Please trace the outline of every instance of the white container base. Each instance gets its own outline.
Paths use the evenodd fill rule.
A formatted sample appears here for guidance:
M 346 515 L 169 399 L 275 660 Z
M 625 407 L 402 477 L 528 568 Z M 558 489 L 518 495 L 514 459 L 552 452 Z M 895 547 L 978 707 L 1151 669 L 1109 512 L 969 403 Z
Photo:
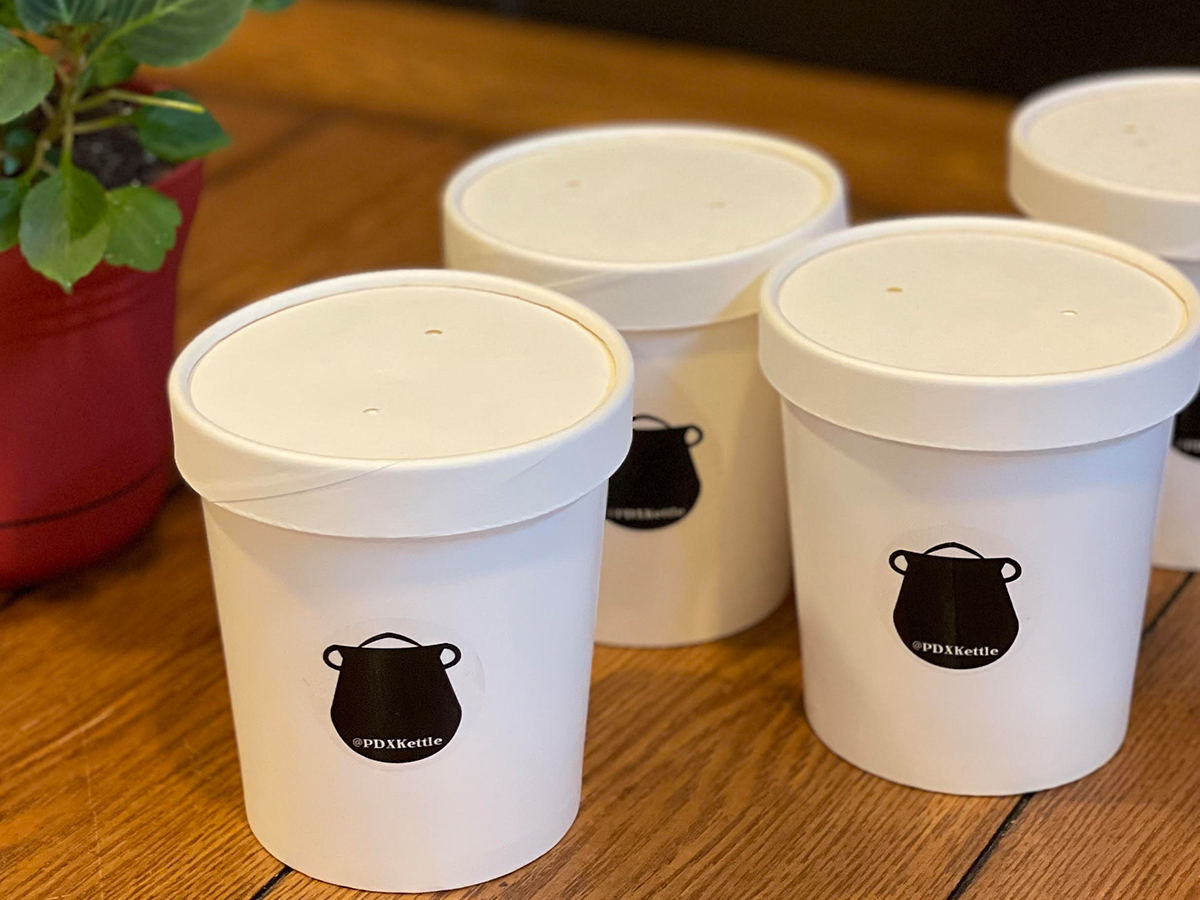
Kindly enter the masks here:
M 551 515 L 491 531 L 419 540 L 342 538 L 308 534 L 263 524 L 204 503 L 249 823 L 264 847 L 282 862 L 313 878 L 361 890 L 407 892 L 445 891 L 498 877 L 539 858 L 565 834 L 578 810 L 604 497 L 604 486 Z M 354 754 L 332 725 L 330 711 L 339 676 L 321 657 L 329 645 L 355 646 L 376 634 L 402 634 L 423 644 L 450 643 L 463 657 L 446 671 L 462 709 L 462 721 L 447 747 L 428 758 L 398 766 Z
M 888 780 L 927 790 L 964 795 L 1008 795 L 1043 789 L 1075 780 L 1103 765 L 1119 748 L 1125 735 L 1148 577 L 1146 562 L 1170 421 L 1125 438 L 1074 448 L 1014 453 L 957 451 L 902 444 L 842 429 L 787 404 L 785 423 L 806 715 L 815 733 L 837 756 Z M 966 544 L 988 556 L 1018 559 L 1022 574 L 1007 586 L 1021 626 L 1013 646 L 998 661 L 976 669 L 950 670 L 930 664 L 908 650 L 892 622 L 902 578 L 887 563 L 895 550 L 924 551 L 948 540 Z
M 740 632 L 767 617 L 787 597 L 791 576 L 778 397 L 756 365 L 757 317 L 751 317 L 687 329 L 626 333 L 637 371 L 634 392 L 634 414 L 653 414 L 676 428 L 694 427 L 680 438 L 695 442 L 687 454 L 700 482 L 699 496 L 685 517 L 657 529 L 631 528 L 621 523 L 610 494 L 596 640 L 620 646 L 664 647 L 711 641 Z M 633 455 L 637 452 L 639 431 L 635 431 Z

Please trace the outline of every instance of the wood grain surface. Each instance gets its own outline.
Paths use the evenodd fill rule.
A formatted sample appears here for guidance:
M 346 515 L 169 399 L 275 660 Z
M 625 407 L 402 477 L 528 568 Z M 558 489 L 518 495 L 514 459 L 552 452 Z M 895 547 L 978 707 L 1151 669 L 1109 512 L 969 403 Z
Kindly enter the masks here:
M 17 598 L 0 616 L 0 896 L 6 898 L 118 898 L 249 897 L 279 868 L 248 832 L 240 806 L 240 786 L 228 702 L 197 501 L 182 489 L 174 496 L 152 532 L 112 562 Z
M 939 210 L 1006 210 L 1002 176 L 1006 101 L 782 64 L 719 52 L 521 24 L 399 2 L 307 0 L 279 17 L 252 17 L 226 48 L 184 72 L 156 76 L 185 85 L 211 106 L 237 140 L 210 160 L 208 186 L 185 262 L 178 327 L 181 342 L 232 308 L 298 283 L 356 270 L 438 264 L 437 189 L 456 164 L 491 143 L 520 131 L 611 118 L 653 117 L 734 122 L 796 135 L 829 150 L 849 175 L 858 218 Z M 1155 572 L 1146 609 L 1147 632 L 1130 739 L 1113 764 L 1075 785 L 1023 798 L 958 798 L 901 788 L 855 770 L 821 747 L 803 720 L 795 620 L 789 604 L 757 628 L 726 641 L 673 651 L 596 649 L 582 813 L 564 841 L 545 857 L 502 880 L 445 895 L 478 898 L 1028 898 L 1195 897 L 1200 777 L 1200 583 L 1179 573 Z M 152 529 L 114 560 L 74 577 L 0 600 L 0 897 L 38 900 L 347 899 L 363 895 L 311 880 L 267 856 L 246 827 L 198 502 L 180 488 Z
M 305 0 L 304 8 L 271 18 L 250 16 L 232 41 L 184 74 L 162 73 L 198 92 L 214 88 L 416 122 L 483 134 L 492 139 L 527 131 L 603 120 L 641 118 L 692 119 L 741 124 L 810 140 L 831 154 L 848 173 L 857 196 L 879 210 L 913 212 L 956 210 L 992 211 L 1009 209 L 1003 186 L 1004 132 L 1011 102 L 949 89 L 911 86 L 883 79 L 799 67 L 723 51 L 601 35 L 414 4 L 360 0 Z

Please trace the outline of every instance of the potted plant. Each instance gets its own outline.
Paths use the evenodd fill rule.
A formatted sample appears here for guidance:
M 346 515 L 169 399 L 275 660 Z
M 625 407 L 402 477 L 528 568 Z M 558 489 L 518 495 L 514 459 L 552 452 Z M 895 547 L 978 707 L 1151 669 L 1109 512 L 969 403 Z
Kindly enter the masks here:
M 223 42 L 249 7 L 271 12 L 291 0 L 0 0 L 0 361 L 0 588 L 30 584 L 94 561 L 127 541 L 149 524 L 174 480 L 165 381 L 172 355 L 175 291 L 180 255 L 201 193 L 203 156 L 229 142 L 223 130 L 204 108 L 183 92 L 152 89 L 134 79 L 138 65 L 175 66 L 196 60 Z

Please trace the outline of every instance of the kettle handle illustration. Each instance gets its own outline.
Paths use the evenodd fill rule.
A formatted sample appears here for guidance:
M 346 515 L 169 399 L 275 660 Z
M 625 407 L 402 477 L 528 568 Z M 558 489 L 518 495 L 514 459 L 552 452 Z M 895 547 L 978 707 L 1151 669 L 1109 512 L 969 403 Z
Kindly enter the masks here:
M 966 545 L 953 541 L 949 541 L 931 547 L 926 550 L 923 555 L 928 555 L 938 550 L 953 548 L 965 551 L 980 559 L 987 558 L 982 554 Z
M 673 427 L 663 419 L 657 416 L 642 413 L 634 415 L 632 421 L 635 423 L 641 420 L 650 420 L 660 425 L 665 429 L 669 429 Z
M 687 447 L 691 448 L 701 443 L 704 438 L 703 430 L 697 425 L 692 424 L 685 427 L 684 441 Z M 665 429 L 671 429 L 675 427 L 660 417 L 644 413 L 633 416 L 633 423 L 642 420 L 650 420 L 660 425 Z
M 389 638 L 404 641 L 417 647 L 428 646 L 435 646 L 440 647 L 440 652 L 450 648 L 454 655 L 453 659 L 447 663 L 443 663 L 443 669 L 449 669 L 461 661 L 462 655 L 461 650 L 455 645 L 448 643 L 444 643 L 440 645 L 422 645 L 418 642 L 406 636 L 391 632 L 384 632 L 368 638 L 359 644 L 357 648 L 362 648 L 376 641 Z M 340 664 L 335 664 L 331 658 L 331 653 L 335 651 L 341 652 L 342 646 L 337 644 L 327 647 L 323 654 L 323 660 L 331 669 L 340 670 Z
M 985 559 L 985 556 L 972 548 L 958 542 L 948 541 L 931 547 L 919 555 L 928 555 L 938 550 L 953 548 L 962 550 L 972 554 L 979 559 Z M 902 569 L 897 565 L 897 559 L 904 558 L 907 566 L 907 554 L 914 552 L 902 549 L 893 552 L 889 558 L 889 564 L 893 570 L 900 574 L 906 574 L 908 568 Z M 1013 574 L 1006 577 L 1002 576 L 1004 583 L 1009 583 L 1019 578 L 1022 573 L 1022 568 L 1016 560 L 1011 558 L 1004 558 L 1002 562 L 1001 571 L 1005 565 L 1011 565 L 1014 570 Z

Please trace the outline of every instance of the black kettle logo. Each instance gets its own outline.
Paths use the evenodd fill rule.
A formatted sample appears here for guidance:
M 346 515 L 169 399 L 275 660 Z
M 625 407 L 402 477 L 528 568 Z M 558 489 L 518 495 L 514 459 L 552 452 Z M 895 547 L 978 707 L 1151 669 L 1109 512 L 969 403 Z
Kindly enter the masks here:
M 1194 457 L 1200 458 L 1200 394 L 1176 416 L 1172 441 L 1174 447 L 1182 452 Z
M 945 542 L 930 548 L 923 553 L 897 549 L 889 558 L 890 565 L 903 579 L 893 616 L 894 626 L 907 647 L 922 660 L 941 667 L 953 669 L 974 669 L 995 662 L 1011 648 L 1017 636 L 1019 625 L 1006 585 L 1021 576 L 1022 570 L 1018 562 L 1010 558 L 987 558 L 968 546 L 955 542 Z M 938 551 L 952 548 L 967 552 L 971 557 L 933 555 Z M 1011 574 L 1004 573 L 1011 566 Z
M 372 760 L 389 763 L 407 763 L 426 758 L 442 750 L 454 736 L 462 719 L 462 709 L 446 672 L 463 658 L 460 649 L 449 642 L 425 646 L 403 635 L 387 632 L 369 638 L 356 647 L 333 644 L 324 651 L 323 660 L 339 673 L 331 708 L 332 723 L 345 744 L 357 753 Z M 411 646 L 368 646 L 386 638 L 405 642 Z M 447 662 L 442 659 L 447 650 L 453 655 Z M 333 661 L 334 652 L 342 658 L 340 664 Z
M 629 453 L 621 466 L 610 478 L 607 506 L 607 520 L 626 527 L 638 529 L 662 528 L 677 522 L 689 513 L 697 501 L 702 486 L 689 451 L 703 440 L 703 432 L 697 425 L 673 426 L 657 416 L 641 414 L 634 416 L 633 439 Z M 638 423 L 650 423 L 650 427 L 638 427 Z

